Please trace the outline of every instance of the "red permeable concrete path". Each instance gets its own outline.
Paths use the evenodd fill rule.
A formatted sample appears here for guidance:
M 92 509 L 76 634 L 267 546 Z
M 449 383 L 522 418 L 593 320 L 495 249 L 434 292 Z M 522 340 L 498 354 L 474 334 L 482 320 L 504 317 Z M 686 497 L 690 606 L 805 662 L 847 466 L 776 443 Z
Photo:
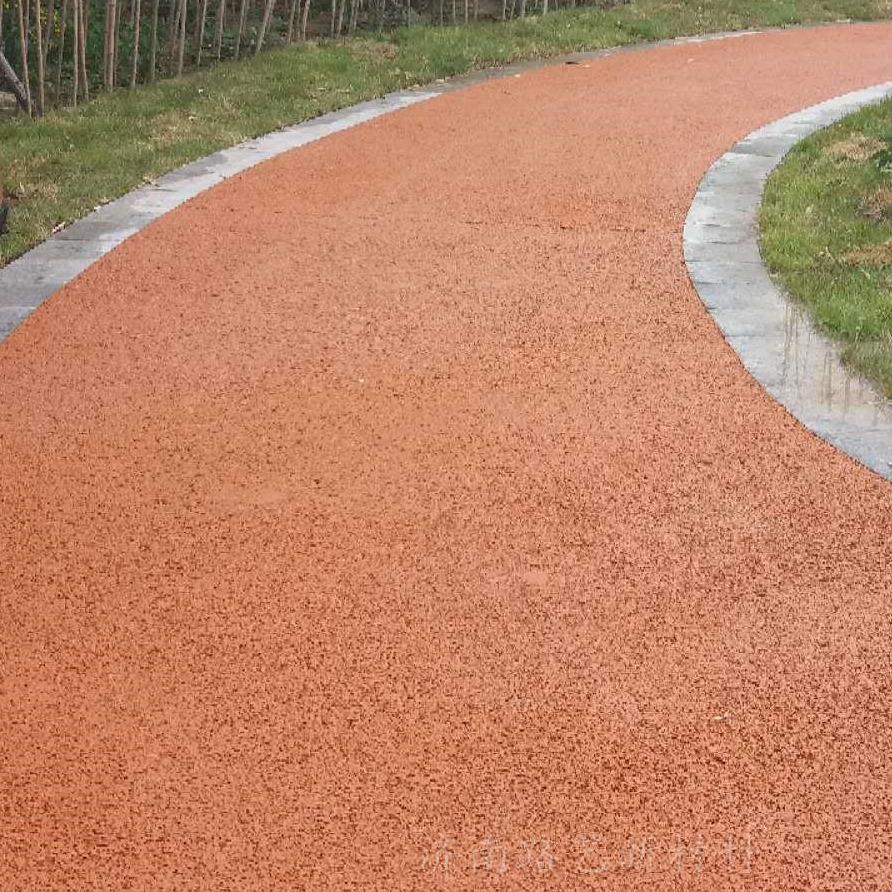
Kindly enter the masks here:
M 657 49 L 490 82 L 395 114 L 288 154 L 210 191 L 142 232 L 50 300 L 0 348 L 0 545 L 2 584 L 0 751 L 0 885 L 4 890 L 871 889 L 892 889 L 892 630 L 890 620 L 892 487 L 806 431 L 753 383 L 689 286 L 681 251 L 682 222 L 701 174 L 734 141 L 769 119 L 892 76 L 892 26 L 812 29 Z

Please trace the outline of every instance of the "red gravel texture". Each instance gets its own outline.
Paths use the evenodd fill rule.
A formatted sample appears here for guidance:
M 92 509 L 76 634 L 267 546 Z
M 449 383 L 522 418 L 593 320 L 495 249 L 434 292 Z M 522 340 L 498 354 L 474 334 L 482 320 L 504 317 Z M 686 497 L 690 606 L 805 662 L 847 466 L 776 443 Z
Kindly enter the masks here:
M 892 890 L 892 487 L 802 428 L 749 377 L 702 307 L 687 278 L 681 252 L 681 225 L 699 179 L 713 160 L 750 130 L 816 101 L 892 78 L 892 25 L 831 27 L 661 48 L 489 82 L 368 123 L 269 162 L 195 199 L 125 243 L 48 302 L 0 347 L 0 881 L 2 890 L 380 890 L 477 889 Z

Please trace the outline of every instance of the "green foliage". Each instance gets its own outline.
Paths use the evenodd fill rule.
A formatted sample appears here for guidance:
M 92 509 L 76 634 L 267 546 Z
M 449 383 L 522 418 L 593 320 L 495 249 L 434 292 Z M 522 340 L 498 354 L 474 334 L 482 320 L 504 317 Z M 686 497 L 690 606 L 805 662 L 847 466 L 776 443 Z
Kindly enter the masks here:
M 876 164 L 879 170 L 884 173 L 892 173 L 892 148 L 887 143 L 887 147 L 878 151 L 871 157 L 871 161 Z
M 843 342 L 845 358 L 856 370 L 878 381 L 892 397 L 892 181 L 890 163 L 892 140 L 892 99 L 860 112 L 800 143 L 771 177 L 767 186 L 761 215 L 763 256 L 788 291 L 809 307 L 820 326 Z

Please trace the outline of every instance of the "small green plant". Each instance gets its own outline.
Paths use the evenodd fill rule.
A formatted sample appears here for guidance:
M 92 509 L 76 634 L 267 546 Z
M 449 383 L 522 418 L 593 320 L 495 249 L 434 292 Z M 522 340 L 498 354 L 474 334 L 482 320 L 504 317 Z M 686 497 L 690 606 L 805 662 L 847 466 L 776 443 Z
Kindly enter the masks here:
M 877 165 L 881 172 L 886 173 L 892 173 L 892 149 L 887 142 L 887 147 L 878 151 L 871 157 L 872 162 Z

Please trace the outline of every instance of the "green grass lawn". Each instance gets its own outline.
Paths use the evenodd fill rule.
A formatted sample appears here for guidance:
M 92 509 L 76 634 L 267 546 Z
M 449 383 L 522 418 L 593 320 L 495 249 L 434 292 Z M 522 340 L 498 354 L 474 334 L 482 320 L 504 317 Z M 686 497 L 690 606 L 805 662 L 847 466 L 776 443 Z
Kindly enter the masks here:
M 184 78 L 105 95 L 80 108 L 55 111 L 40 120 L 15 119 L 0 125 L 0 173 L 6 190 L 15 199 L 10 233 L 0 239 L 0 266 L 46 237 L 54 229 L 158 175 L 225 146 L 393 90 L 508 62 L 696 33 L 854 18 L 867 20 L 892 17 L 889 0 L 638 0 L 613 9 L 579 8 L 508 22 L 459 27 L 412 26 L 379 37 L 293 46 L 230 63 Z
M 769 179 L 761 215 L 763 257 L 790 294 L 808 305 L 819 325 L 842 343 L 844 360 L 855 370 L 876 381 L 892 396 L 892 100 L 861 111 L 799 144 Z

